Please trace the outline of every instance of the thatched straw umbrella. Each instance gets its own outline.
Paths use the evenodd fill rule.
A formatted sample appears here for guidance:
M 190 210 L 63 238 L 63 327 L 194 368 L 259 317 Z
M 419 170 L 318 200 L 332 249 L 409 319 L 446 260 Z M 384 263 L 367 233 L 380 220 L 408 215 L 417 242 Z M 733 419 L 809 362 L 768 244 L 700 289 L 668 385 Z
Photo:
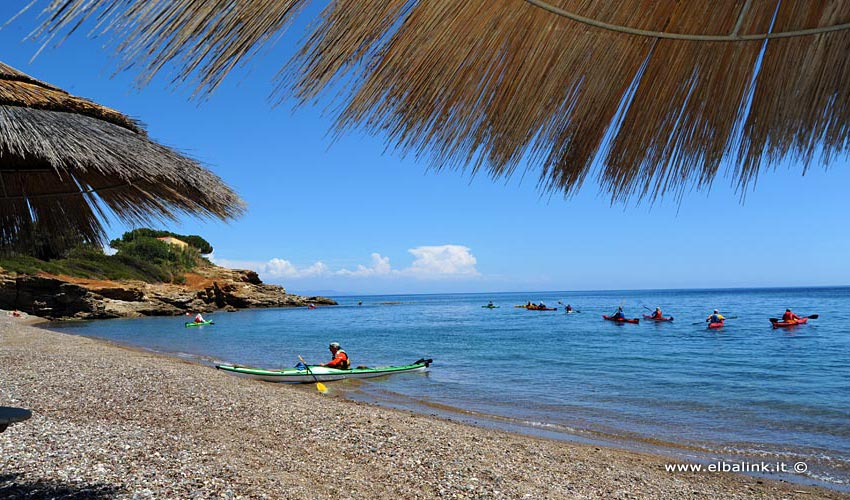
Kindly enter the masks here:
M 203 168 L 195 161 L 149 139 L 140 124 L 113 110 L 74 96 L 0 63 L 0 248 L 11 248 L 36 227 L 42 237 L 62 238 L 70 233 L 82 241 L 102 242 L 105 235 L 101 220 L 107 208 L 123 221 L 134 224 L 173 219 L 180 213 L 225 219 L 239 215 L 245 208 L 240 198 L 214 174 Z
M 718 0 L 709 2 L 669 0 L 475 0 L 337 0 L 328 4 L 314 30 L 283 74 L 282 85 L 306 102 L 334 84 L 347 86 L 337 123 L 339 129 L 358 127 L 386 135 L 401 151 L 430 152 L 436 165 L 486 170 L 493 176 L 509 175 L 523 162 L 538 170 L 542 188 L 570 193 L 594 173 L 613 199 L 678 194 L 690 186 L 707 187 L 724 169 L 742 191 L 762 171 L 788 157 L 803 164 L 803 171 L 818 158 L 826 162 L 848 144 L 850 109 L 850 3 L 845 0 Z M 99 27 L 117 32 L 127 65 L 147 61 L 144 81 L 168 63 L 175 63 L 183 81 L 196 77 L 199 92 L 212 91 L 227 73 L 284 28 L 309 0 L 52 0 L 47 10 L 51 15 L 37 35 L 48 37 L 76 26 L 82 18 L 99 17 Z

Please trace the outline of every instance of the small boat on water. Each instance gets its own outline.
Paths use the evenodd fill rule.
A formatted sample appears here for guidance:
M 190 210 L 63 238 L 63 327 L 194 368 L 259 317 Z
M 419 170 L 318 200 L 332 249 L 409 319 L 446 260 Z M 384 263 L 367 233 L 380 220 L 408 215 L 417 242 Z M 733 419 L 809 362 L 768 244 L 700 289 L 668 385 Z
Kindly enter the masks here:
M 602 315 L 603 319 L 606 320 L 618 323 L 625 323 L 638 324 L 640 320 L 638 319 L 640 318 L 631 318 L 633 319 L 625 318 L 616 318 L 606 315 Z
M 803 317 L 797 320 L 787 321 L 781 321 L 771 322 L 774 329 L 782 327 L 793 327 L 798 325 L 807 324 L 809 317 Z
M 278 370 L 271 370 L 233 365 L 216 365 L 216 368 L 238 376 L 273 382 L 290 383 L 302 383 L 321 382 L 348 379 L 362 379 L 402 373 L 424 372 L 434 360 L 422 358 L 409 365 L 378 367 L 374 368 L 360 367 L 344 370 L 312 365 L 306 366 L 302 365 L 292 368 L 286 368 Z
M 644 314 L 643 313 L 643 318 L 647 320 L 658 321 L 662 322 L 667 321 L 673 321 L 673 317 L 654 317 L 650 315 Z
M 524 305 L 515 305 L 514 308 L 521 308 L 529 310 L 548 311 L 553 311 L 558 309 L 556 308 L 551 308 L 544 305 L 534 304 L 528 304 Z
M 192 327 L 208 325 L 214 324 L 215 323 L 211 320 L 205 320 L 207 321 L 199 322 L 188 322 L 184 323 L 185 328 L 186 327 Z

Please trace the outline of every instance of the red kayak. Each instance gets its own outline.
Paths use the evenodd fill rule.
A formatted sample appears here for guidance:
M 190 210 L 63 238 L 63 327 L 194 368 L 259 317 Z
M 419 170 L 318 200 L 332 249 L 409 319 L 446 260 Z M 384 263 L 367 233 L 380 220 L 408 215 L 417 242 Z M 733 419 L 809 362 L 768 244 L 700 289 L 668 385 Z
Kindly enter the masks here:
M 809 317 L 804 317 L 797 320 L 786 322 L 772 322 L 773 328 L 786 327 L 792 327 L 798 325 L 807 323 Z
M 663 317 L 657 318 L 650 315 L 643 314 L 643 318 L 645 319 L 655 321 L 672 321 L 674 317 Z
M 606 320 L 621 323 L 630 323 L 635 324 L 639 323 L 639 319 L 637 318 L 630 319 L 626 318 L 616 318 L 616 319 L 607 315 L 602 315 L 603 319 Z
M 726 321 L 721 321 L 717 322 L 709 323 L 708 326 L 709 329 L 716 329 L 721 328 L 724 326 L 724 322 Z

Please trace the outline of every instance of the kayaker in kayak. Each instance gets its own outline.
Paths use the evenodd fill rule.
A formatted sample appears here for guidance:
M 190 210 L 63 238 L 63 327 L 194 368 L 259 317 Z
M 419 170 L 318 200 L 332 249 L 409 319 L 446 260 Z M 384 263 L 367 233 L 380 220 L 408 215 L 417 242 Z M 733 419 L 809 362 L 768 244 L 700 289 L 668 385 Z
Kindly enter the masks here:
M 616 312 L 611 315 L 612 320 L 621 320 L 625 319 L 624 311 L 622 306 L 619 306 Z
M 802 318 L 801 317 L 792 312 L 788 307 L 783 315 L 782 320 L 782 321 L 788 323 L 792 323 L 800 320 Z
M 656 307 L 655 311 L 652 313 L 651 318 L 655 319 L 659 319 L 663 318 L 663 316 L 662 311 L 660 307 Z
M 573 310 L 572 306 L 569 304 L 567 304 L 565 308 L 565 309 L 567 313 L 571 313 Z
M 205 320 L 202 316 L 200 312 L 196 314 L 196 315 L 194 318 L 194 322 L 197 323 L 201 323 L 205 322 Z
M 339 369 L 350 369 L 350 360 L 345 351 L 341 349 L 339 342 L 330 342 L 329 347 L 333 358 L 330 362 L 321 364 L 320 366 Z
M 706 322 L 713 323 L 719 323 L 724 321 L 725 319 L 720 313 L 719 315 L 719 310 L 715 309 L 713 312 L 713 314 L 709 316 L 706 320 Z
M 493 308 L 494 306 L 494 304 L 492 300 L 490 302 L 489 300 L 487 307 L 489 308 Z

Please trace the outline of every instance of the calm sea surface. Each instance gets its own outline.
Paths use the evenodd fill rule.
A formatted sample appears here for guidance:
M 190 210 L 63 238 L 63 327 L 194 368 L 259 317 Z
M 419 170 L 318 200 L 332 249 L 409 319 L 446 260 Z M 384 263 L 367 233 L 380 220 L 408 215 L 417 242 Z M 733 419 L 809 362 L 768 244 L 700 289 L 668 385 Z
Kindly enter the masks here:
M 331 390 L 352 398 L 557 438 L 628 443 L 639 449 L 665 449 L 679 456 L 699 460 L 727 459 L 806 462 L 809 470 L 801 477 L 845 490 L 850 484 L 850 288 L 798 288 L 787 289 L 561 292 L 341 297 L 339 307 L 259 310 L 212 314 L 215 326 L 184 328 L 185 317 L 50 324 L 50 328 L 195 358 L 207 363 L 227 362 L 273 368 L 295 366 L 300 353 L 310 364 L 329 360 L 328 341 L 339 341 L 355 364 L 373 366 L 407 364 L 423 356 L 435 359 L 429 373 L 405 374 L 380 379 L 329 383 Z M 639 317 L 658 304 L 676 320 L 668 323 L 613 324 L 600 318 L 622 304 L 628 317 Z M 802 315 L 819 314 L 820 318 L 793 329 L 772 329 L 768 317 L 779 317 L 787 306 Z M 715 308 L 731 318 L 721 330 L 707 330 L 703 319 Z M 560 307 L 558 311 L 529 311 L 512 307 L 530 300 Z M 571 304 L 582 313 L 566 315 L 560 302 Z M 500 309 L 482 308 L 491 299 Z

